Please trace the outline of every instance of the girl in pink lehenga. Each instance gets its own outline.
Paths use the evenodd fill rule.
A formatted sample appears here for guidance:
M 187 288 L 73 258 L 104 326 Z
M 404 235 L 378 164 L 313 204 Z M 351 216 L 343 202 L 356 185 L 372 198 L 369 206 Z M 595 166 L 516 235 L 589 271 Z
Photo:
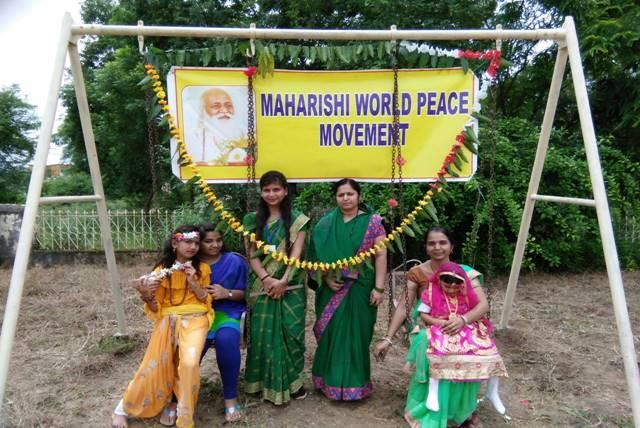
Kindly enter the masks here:
M 503 361 L 490 334 L 494 328 L 484 314 L 473 318 L 465 315 L 478 304 L 478 299 L 469 279 L 462 267 L 452 262 L 448 262 L 439 267 L 431 278 L 428 286 L 422 295 L 422 303 L 418 309 L 421 317 L 427 324 L 426 334 L 428 343 L 426 355 L 429 365 L 429 386 L 426 407 L 435 412 L 439 411 L 438 396 L 438 387 L 440 379 L 462 382 L 488 380 L 487 397 L 500 414 L 505 414 L 505 408 L 498 395 L 498 377 L 507 375 Z

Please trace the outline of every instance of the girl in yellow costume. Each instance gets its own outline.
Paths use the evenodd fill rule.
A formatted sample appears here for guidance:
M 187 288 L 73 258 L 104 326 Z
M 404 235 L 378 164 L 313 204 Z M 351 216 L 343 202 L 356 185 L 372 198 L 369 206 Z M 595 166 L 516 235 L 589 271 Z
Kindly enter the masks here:
M 207 291 L 210 281 L 210 269 L 208 265 L 200 262 L 198 255 L 200 235 L 196 226 L 179 226 L 165 245 L 163 257 L 155 267 L 153 272 L 134 281 L 135 286 L 145 303 L 144 308 L 148 318 L 155 322 L 146 352 L 139 367 L 112 416 L 112 428 L 127 428 L 127 417 L 150 418 L 162 413 L 161 423 L 172 426 L 175 420 L 177 427 L 191 427 L 200 385 L 199 359 L 213 316 L 210 296 Z M 177 410 L 171 403 L 172 393 L 177 397 Z

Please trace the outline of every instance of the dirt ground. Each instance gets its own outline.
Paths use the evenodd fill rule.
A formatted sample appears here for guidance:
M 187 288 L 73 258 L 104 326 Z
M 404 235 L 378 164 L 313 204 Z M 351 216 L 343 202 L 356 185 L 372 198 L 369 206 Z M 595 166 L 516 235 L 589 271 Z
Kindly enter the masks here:
M 510 329 L 497 331 L 496 338 L 510 375 L 501 385 L 501 396 L 513 420 L 507 424 L 484 402 L 478 407 L 484 427 L 632 427 L 631 412 L 606 273 L 555 275 L 539 274 L 523 276 L 519 285 Z M 117 329 L 105 267 L 79 264 L 54 267 L 34 267 L 29 270 L 10 367 L 3 427 L 106 427 L 112 411 L 141 359 L 150 325 L 144 317 L 139 300 L 131 289 L 125 288 L 125 309 L 133 346 L 129 352 L 116 352 L 106 344 Z M 384 363 L 373 362 L 374 395 L 360 403 L 332 403 L 316 393 L 283 407 L 277 407 L 240 395 L 248 418 L 238 426 L 281 427 L 394 427 L 405 426 L 401 417 L 409 376 L 403 371 L 405 347 L 395 345 Z M 221 386 L 212 351 L 203 362 L 203 382 L 197 412 L 197 426 L 221 426 L 223 420 Z M 627 297 L 636 349 L 640 349 L 640 271 L 624 274 Z M 506 285 L 506 277 L 489 280 L 493 319 L 499 319 Z M 305 373 L 308 378 L 315 345 L 311 331 L 313 316 L 310 306 L 307 315 L 307 348 Z M 133 266 L 120 266 L 121 276 L 125 280 L 147 272 L 149 265 L 139 263 Z M 3 312 L 11 273 L 10 269 L 0 269 L 1 312 Z M 387 309 L 381 306 L 375 337 L 381 337 L 386 327 Z M 130 422 L 132 427 L 160 427 L 156 420 Z

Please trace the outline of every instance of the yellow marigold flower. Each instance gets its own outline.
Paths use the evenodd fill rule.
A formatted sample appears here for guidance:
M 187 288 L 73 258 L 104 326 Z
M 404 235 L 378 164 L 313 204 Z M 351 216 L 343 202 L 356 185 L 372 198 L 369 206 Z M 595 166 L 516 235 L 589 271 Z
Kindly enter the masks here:
M 299 259 L 295 259 L 295 267 L 299 269 L 302 267 L 303 267 L 303 263 L 301 263 Z
M 336 263 L 338 268 L 341 269 L 343 268 L 343 264 L 341 260 L 338 260 Z
M 335 262 L 332 262 L 331 265 L 330 264 L 332 270 L 335 270 L 337 266 Z
M 282 258 L 282 253 L 274 250 L 273 252 L 272 250 L 272 256 L 275 260 L 280 261 Z
M 243 237 L 247 237 L 249 234 L 249 232 L 247 231 L 243 231 Z
M 394 232 L 398 231 L 396 232 L 398 233 L 402 233 L 403 230 L 402 227 L 398 226 L 399 227 L 396 227 Z
M 289 267 L 290 266 L 294 266 L 296 264 L 297 260 L 298 259 L 292 258 L 290 258 L 288 262 Z
M 254 233 L 250 233 L 249 238 L 250 242 L 255 242 L 256 238 L 256 234 Z
M 394 233 L 390 233 L 387 237 L 389 240 L 393 240 L 395 239 L 395 235 Z
M 160 91 L 156 94 L 156 96 L 157 98 L 162 99 L 166 97 L 166 93 L 162 90 Z
M 302 269 L 306 270 L 308 266 L 306 259 L 305 261 L 302 261 L 301 264 L 300 263 Z
M 150 77 L 155 80 L 159 80 L 161 78 L 156 74 L 154 74 Z
M 412 220 L 415 220 L 415 209 L 414 212 L 410 213 L 409 213 L 407 217 Z
M 312 266 L 313 268 L 313 270 L 318 270 L 318 262 L 314 262 Z
M 260 240 L 257 240 L 255 243 L 257 248 L 260 249 L 264 244 L 264 242 Z
M 170 109 L 171 108 L 167 105 L 163 105 L 161 109 L 161 110 L 165 111 L 169 111 Z
M 241 233 L 239 232 L 244 232 L 243 226 L 241 224 L 237 227 L 236 232 Z M 246 236 L 245 234 L 244 236 Z
M 433 192 L 434 191 L 430 190 L 427 192 L 427 196 L 431 197 L 433 196 Z
M 423 200 L 420 200 L 419 203 L 420 206 L 426 206 L 427 204 L 428 203 Z
M 153 65 L 149 64 L 145 64 L 144 67 L 147 70 L 151 69 L 152 67 L 153 69 Z
M 224 207 L 222 206 L 218 206 L 214 208 L 214 211 L 218 212 L 223 210 Z
M 444 189 L 442 187 L 438 187 L 437 190 L 437 192 L 442 192 Z
M 283 262 L 285 265 L 288 264 L 289 259 L 287 255 L 285 254 L 282 258 Z
M 360 256 L 356 256 L 354 259 L 357 264 L 361 264 L 363 260 L 362 259 Z

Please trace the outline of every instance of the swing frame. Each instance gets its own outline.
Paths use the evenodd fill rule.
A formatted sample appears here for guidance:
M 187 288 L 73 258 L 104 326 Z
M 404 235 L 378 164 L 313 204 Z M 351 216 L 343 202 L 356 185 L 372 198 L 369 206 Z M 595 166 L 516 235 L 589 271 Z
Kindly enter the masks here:
M 253 25 L 249 28 L 169 27 L 145 26 L 139 21 L 138 26 L 74 24 L 70 15 L 66 13 L 63 19 L 45 108 L 34 160 L 4 315 L 0 340 L 0 404 L 4 403 L 4 397 L 10 359 L 39 205 L 64 202 L 96 202 L 97 209 L 117 321 L 117 335 L 127 335 L 127 329 L 122 300 L 120 277 L 117 268 L 89 108 L 77 43 L 81 36 L 137 36 L 141 47 L 145 36 L 164 37 L 235 38 L 253 40 L 257 39 L 370 40 L 417 40 L 422 41 L 445 40 L 506 40 L 511 39 L 552 41 L 558 45 L 558 50 L 525 203 L 499 327 L 507 329 L 511 313 L 534 208 L 537 201 L 580 205 L 592 207 L 596 210 L 628 389 L 635 427 L 640 428 L 640 378 L 610 213 L 599 156 L 575 25 L 572 17 L 566 16 L 562 28 L 529 30 L 399 30 L 394 27 L 388 30 L 258 29 Z M 592 199 L 537 194 L 567 61 L 570 67 L 593 194 Z M 82 196 L 41 197 L 41 193 L 65 62 L 67 53 L 69 57 L 94 194 Z

